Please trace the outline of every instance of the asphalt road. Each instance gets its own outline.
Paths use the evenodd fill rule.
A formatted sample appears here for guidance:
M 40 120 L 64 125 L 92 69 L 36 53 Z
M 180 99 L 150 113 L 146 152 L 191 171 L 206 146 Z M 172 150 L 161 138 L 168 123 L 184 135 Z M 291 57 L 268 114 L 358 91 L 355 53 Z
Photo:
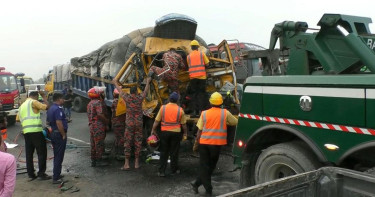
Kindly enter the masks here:
M 180 153 L 180 158 L 179 162 L 181 170 L 181 174 L 172 176 L 167 168 L 166 177 L 157 177 L 157 161 L 149 163 L 141 162 L 141 169 L 135 170 L 132 162 L 133 168 L 129 171 L 119 171 L 124 162 L 115 160 L 112 153 L 109 159 L 110 165 L 105 167 L 90 167 L 89 131 L 87 117 L 85 113 L 72 113 L 73 121 L 69 123 L 68 138 L 68 143 L 63 166 L 62 174 L 65 175 L 64 180 L 70 181 L 63 185 L 67 188 L 74 186 L 67 191 L 61 192 L 57 185 L 52 185 L 51 181 L 45 181 L 35 180 L 31 182 L 27 182 L 27 174 L 25 174 L 25 156 L 23 148 L 24 140 L 23 136 L 19 135 L 21 128 L 19 123 L 8 128 L 8 138 L 7 142 L 17 143 L 18 147 L 7 150 L 18 158 L 18 170 L 16 190 L 14 196 L 121 196 L 198 196 L 204 194 L 204 187 L 199 188 L 200 194 L 195 195 L 191 189 L 189 182 L 193 181 L 197 175 L 199 167 L 199 158 L 192 156 L 191 144 L 187 142 L 182 145 Z M 230 149 L 228 146 L 221 156 L 212 179 L 214 189 L 212 194 L 217 195 L 227 193 L 238 189 L 239 171 L 229 172 L 233 169 L 232 160 L 230 156 Z M 52 175 L 53 157 L 52 147 L 48 144 L 47 174 Z M 114 139 L 113 132 L 108 132 L 106 139 L 106 150 L 110 151 L 112 147 Z M 34 156 L 35 168 L 37 168 L 37 158 L 35 153 Z M 73 193 L 69 193 L 78 187 L 80 191 Z M 144 152 L 145 159 L 148 152 Z

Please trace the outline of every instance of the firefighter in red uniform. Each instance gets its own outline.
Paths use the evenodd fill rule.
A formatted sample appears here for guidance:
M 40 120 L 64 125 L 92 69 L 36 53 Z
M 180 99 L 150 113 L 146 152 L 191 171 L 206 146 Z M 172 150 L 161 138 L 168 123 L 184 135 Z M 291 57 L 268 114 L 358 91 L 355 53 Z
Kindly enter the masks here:
M 88 95 L 91 100 L 87 106 L 87 113 L 89 122 L 90 134 L 91 154 L 91 158 L 92 164 L 91 162 L 91 167 L 108 165 L 108 163 L 102 160 L 102 156 L 104 152 L 105 148 L 104 140 L 106 135 L 105 131 L 109 122 L 106 116 L 105 111 L 105 106 L 103 100 L 102 102 L 104 92 L 98 88 L 92 88 L 88 91 Z
M 163 54 L 163 60 L 164 64 L 162 68 L 155 66 L 151 66 L 149 70 L 149 73 L 154 73 L 158 75 L 162 79 L 166 82 L 167 82 L 168 86 L 171 91 L 179 92 L 178 83 L 178 75 L 179 69 L 184 69 L 185 65 L 181 56 L 181 55 L 178 54 L 174 48 L 171 48 L 171 49 Z
M 188 94 L 192 95 L 193 115 L 198 115 L 205 107 L 206 99 L 207 101 L 206 94 L 206 78 L 207 80 L 205 66 L 209 64 L 209 60 L 205 54 L 199 51 L 199 45 L 198 41 L 194 40 L 190 43 L 192 51 L 187 57 L 189 72 L 190 81 L 188 89 Z
M 116 116 L 116 111 L 119 100 L 119 91 L 116 89 L 114 89 L 113 94 L 114 99 L 111 108 L 112 112 L 112 116 L 111 123 L 112 121 L 112 126 L 115 136 L 115 141 L 114 145 L 116 158 L 118 160 L 124 160 L 123 155 L 124 157 L 124 139 L 125 125 L 125 121 L 126 115 L 125 113 L 118 116 Z M 123 100 L 120 101 L 124 102 Z
M 216 92 L 211 95 L 209 100 L 211 104 L 212 108 L 207 110 L 203 111 L 197 123 L 198 131 L 196 141 L 193 148 L 194 151 L 197 151 L 199 143 L 200 166 L 200 170 L 199 175 L 195 181 L 191 183 L 193 189 L 196 194 L 198 193 L 198 187 L 203 184 L 207 194 L 212 196 L 211 176 L 215 168 L 219 158 L 221 147 L 227 144 L 227 124 L 232 126 L 237 125 L 238 121 L 229 111 L 220 107 L 223 103 L 223 99 L 221 93 Z
M 137 87 L 130 87 L 130 94 L 124 93 L 116 80 L 113 81 L 116 87 L 126 104 L 126 110 L 125 133 L 125 144 L 124 142 L 125 150 L 125 161 L 124 165 L 120 170 L 130 170 L 129 160 L 131 155 L 131 145 L 134 144 L 135 166 L 137 170 L 139 167 L 139 157 L 142 145 L 143 136 L 142 134 L 143 122 L 142 103 L 148 91 L 151 78 L 147 78 L 146 82 L 146 86 L 143 92 L 140 94 L 137 93 Z
M 179 174 L 180 172 L 178 165 L 178 157 L 181 138 L 181 124 L 183 131 L 183 139 L 186 140 L 187 136 L 186 118 L 183 109 L 176 104 L 179 98 L 178 93 L 174 92 L 169 96 L 169 103 L 161 107 L 155 119 L 152 130 L 152 134 L 156 135 L 156 129 L 161 121 L 161 129 L 160 140 L 161 144 L 160 151 L 160 165 L 159 169 L 158 176 L 163 177 L 165 176 L 165 172 L 167 165 L 168 157 L 170 157 L 170 161 L 172 174 Z

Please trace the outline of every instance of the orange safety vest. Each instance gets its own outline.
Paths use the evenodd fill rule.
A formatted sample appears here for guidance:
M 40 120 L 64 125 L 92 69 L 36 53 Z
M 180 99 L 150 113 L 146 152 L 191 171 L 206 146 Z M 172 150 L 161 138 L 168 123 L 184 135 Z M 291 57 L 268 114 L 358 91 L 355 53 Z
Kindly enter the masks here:
M 204 57 L 202 53 L 202 52 L 195 50 L 189 54 L 187 58 L 189 66 L 189 74 L 190 78 L 196 78 L 204 76 L 206 76 L 206 72 L 205 68 Z
M 181 127 L 180 123 L 182 116 L 182 108 L 175 104 L 168 103 L 168 104 L 162 106 L 161 113 L 161 130 L 164 131 L 168 131 L 179 128 Z
M 5 140 L 7 139 L 7 129 L 6 128 L 1 130 L 2 139 Z
M 226 145 L 227 143 L 227 111 L 228 110 L 214 107 L 210 109 L 202 112 L 203 122 L 203 127 L 200 139 L 200 144 L 217 145 Z

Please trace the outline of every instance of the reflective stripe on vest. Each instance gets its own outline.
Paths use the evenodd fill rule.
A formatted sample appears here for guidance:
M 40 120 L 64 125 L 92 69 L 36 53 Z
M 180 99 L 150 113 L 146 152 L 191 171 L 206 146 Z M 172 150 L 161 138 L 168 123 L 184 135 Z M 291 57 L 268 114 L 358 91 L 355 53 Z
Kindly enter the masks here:
M 200 139 L 200 144 L 221 145 L 226 145 L 227 143 L 227 124 L 226 126 L 227 118 L 227 111 L 224 109 L 216 108 L 212 108 L 208 110 L 207 110 L 202 113 L 203 121 L 203 127 Z
M 204 57 L 202 53 L 202 52 L 197 51 L 193 51 L 188 55 L 187 59 L 188 59 L 189 70 L 189 74 L 190 78 L 195 78 L 203 76 L 206 76 L 206 73 L 204 61 Z
M 179 128 L 181 127 L 180 123 L 182 114 L 181 109 L 177 104 L 167 104 L 162 106 L 161 117 L 162 115 L 161 122 L 161 130 L 164 131 L 168 131 Z
M 27 133 L 40 132 L 42 131 L 42 121 L 40 117 L 40 113 L 34 113 L 33 109 L 32 108 L 32 104 L 33 100 L 32 99 L 28 99 L 20 106 L 19 111 L 20 116 L 19 116 L 23 130 L 24 135 L 25 134 Z
M 6 140 L 7 138 L 7 129 L 6 128 L 1 130 L 2 140 Z

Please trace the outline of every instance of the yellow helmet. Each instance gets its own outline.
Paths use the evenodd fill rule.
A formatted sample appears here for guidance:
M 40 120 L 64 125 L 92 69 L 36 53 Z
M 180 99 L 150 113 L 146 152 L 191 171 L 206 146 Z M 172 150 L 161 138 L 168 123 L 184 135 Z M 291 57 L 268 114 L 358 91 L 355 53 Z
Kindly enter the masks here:
M 223 99 L 221 94 L 217 92 L 214 92 L 211 96 L 209 100 L 209 102 L 213 105 L 221 105 L 223 103 Z
M 194 41 L 191 41 L 190 45 L 193 46 L 200 46 L 198 41 L 196 40 L 192 40 Z

